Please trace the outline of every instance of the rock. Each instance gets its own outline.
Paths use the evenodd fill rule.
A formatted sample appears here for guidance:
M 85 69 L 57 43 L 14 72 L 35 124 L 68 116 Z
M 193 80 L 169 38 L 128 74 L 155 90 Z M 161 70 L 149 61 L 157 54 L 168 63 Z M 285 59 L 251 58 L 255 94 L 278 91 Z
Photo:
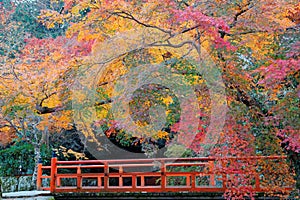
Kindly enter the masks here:
M 3 193 L 6 192 L 14 192 L 18 190 L 18 179 L 14 177 L 0 177 L 2 184 L 2 188 L 1 188 Z
M 20 178 L 19 176 L 18 185 L 18 191 L 27 191 L 32 189 L 31 185 L 32 177 L 30 176 L 21 176 Z
M 0 177 L 0 182 L 2 182 L 1 188 L 1 192 L 4 193 L 10 192 L 23 191 L 30 190 L 32 189 L 31 184 L 31 176 L 21 176 L 19 177 Z

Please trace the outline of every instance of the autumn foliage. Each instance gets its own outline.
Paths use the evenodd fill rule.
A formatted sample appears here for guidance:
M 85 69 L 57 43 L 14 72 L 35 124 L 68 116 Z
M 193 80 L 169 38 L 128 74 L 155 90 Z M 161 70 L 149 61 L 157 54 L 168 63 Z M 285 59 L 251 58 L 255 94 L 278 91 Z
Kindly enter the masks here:
M 170 151 L 179 151 L 178 156 L 186 155 L 186 151 L 191 151 L 193 156 L 216 156 L 219 174 L 231 173 L 232 177 L 222 181 L 229 186 L 223 197 L 240 199 L 255 196 L 252 174 L 258 169 L 270 176 L 261 178 L 261 182 L 267 186 L 265 192 L 271 195 L 278 195 L 275 189 L 285 184 L 294 186 L 296 194 L 299 189 L 300 171 L 299 100 L 300 96 L 299 75 L 299 3 L 294 0 L 280 1 L 264 0 L 212 0 L 204 1 L 184 0 L 180 1 L 136 0 L 67 0 L 13 1 L 5 0 L 0 3 L 1 30 L 0 35 L 0 91 L 1 100 L 0 125 L 1 143 L 3 147 L 14 140 L 25 140 L 34 144 L 36 152 L 50 138 L 71 130 L 80 133 L 85 151 L 92 143 L 100 156 L 109 153 L 114 154 L 116 147 L 152 157 L 158 155 L 173 155 Z M 234 157 L 249 157 L 259 155 L 267 156 L 276 155 L 287 155 L 288 159 L 282 163 L 266 163 L 249 159 L 238 160 Z M 50 145 L 49 148 L 56 148 L 62 140 Z M 223 157 L 233 157 L 233 159 L 224 161 Z M 289 194 L 285 191 L 280 191 L 284 196 Z M 40 156 L 37 152 L 36 163 Z

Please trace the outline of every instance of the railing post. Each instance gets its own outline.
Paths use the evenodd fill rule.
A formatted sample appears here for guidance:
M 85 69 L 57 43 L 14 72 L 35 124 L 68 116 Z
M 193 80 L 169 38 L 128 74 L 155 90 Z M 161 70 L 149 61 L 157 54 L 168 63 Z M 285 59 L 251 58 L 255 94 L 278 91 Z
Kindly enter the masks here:
M 56 182 L 57 165 L 57 158 L 55 152 L 52 153 L 51 166 L 51 173 L 50 177 L 51 175 L 50 182 L 50 192 L 53 193 L 55 192 Z
M 209 168 L 210 176 L 210 180 L 211 186 L 215 186 L 215 182 L 214 167 L 214 161 L 208 161 L 209 163 Z
M 108 163 L 106 160 L 104 163 L 104 189 L 107 190 L 109 185 L 109 179 L 108 175 L 109 171 L 108 167 Z
M 260 191 L 260 181 L 259 174 L 257 173 L 255 173 L 255 189 L 256 191 Z
M 42 177 L 42 161 L 43 160 L 39 159 L 37 169 L 37 184 L 36 182 L 37 186 L 37 190 L 42 190 L 42 180 L 41 175 Z
M 166 169 L 164 160 L 161 160 L 161 189 L 165 189 L 166 187 Z
M 227 173 L 224 173 L 223 171 L 222 176 L 222 180 L 223 178 L 222 182 L 222 186 L 225 191 L 227 187 Z M 222 168 L 224 171 L 226 164 L 222 159 L 221 161 Z

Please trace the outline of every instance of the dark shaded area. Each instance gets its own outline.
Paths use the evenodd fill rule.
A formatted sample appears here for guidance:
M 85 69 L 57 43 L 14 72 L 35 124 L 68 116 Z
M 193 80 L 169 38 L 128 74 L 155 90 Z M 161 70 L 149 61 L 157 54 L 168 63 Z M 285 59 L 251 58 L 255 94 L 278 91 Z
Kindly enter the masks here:
M 51 135 L 50 142 L 53 146 L 51 147 L 58 150 L 57 154 L 58 160 L 77 160 L 75 156 L 71 154 L 68 155 L 71 156 L 67 159 L 63 156 L 63 149 L 59 147 L 64 147 L 65 149 L 64 151 L 66 152 L 70 149 L 76 152 L 83 153 L 84 153 L 87 158 L 91 160 L 95 160 L 96 159 L 85 147 L 84 142 L 83 144 L 84 139 L 82 134 L 78 132 L 74 127 L 73 129 L 69 130 L 65 130 L 59 133 L 58 133 Z
M 193 192 L 186 193 L 179 193 L 181 192 L 176 193 L 172 192 L 166 193 L 125 193 L 121 192 L 123 193 L 88 193 L 90 194 L 83 193 L 71 194 L 73 193 L 63 194 L 54 194 L 54 196 L 56 200 L 72 199 L 76 200 L 79 199 L 87 199 L 85 200 L 92 199 L 197 199 L 201 200 L 208 199 L 223 200 L 222 193 L 191 193 Z
M 197 192 L 199 193 L 193 192 L 179 192 L 157 193 L 138 193 L 127 193 L 121 192 L 123 193 L 74 193 L 58 194 L 60 193 L 54 194 L 54 196 L 55 200 L 61 200 L 68 199 L 73 200 L 86 199 L 84 200 L 92 199 L 96 199 L 94 200 L 101 199 L 184 199 L 191 200 L 189 199 L 207 200 L 211 199 L 216 200 L 224 200 L 224 197 L 222 197 L 223 193 L 219 193 Z M 281 198 L 277 197 L 270 197 L 264 196 L 264 193 L 260 193 L 254 198 L 258 200 L 260 199 L 267 200 L 278 200 Z M 247 200 L 251 198 L 245 198 Z

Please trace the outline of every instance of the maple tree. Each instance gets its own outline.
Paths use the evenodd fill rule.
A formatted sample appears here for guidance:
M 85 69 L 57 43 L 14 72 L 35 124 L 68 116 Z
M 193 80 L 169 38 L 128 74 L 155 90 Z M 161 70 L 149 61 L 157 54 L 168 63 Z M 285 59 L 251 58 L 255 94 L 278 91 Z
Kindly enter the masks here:
M 43 39 L 39 39 L 34 37 L 20 26 L 13 18 L 16 7 L 7 15 L 7 7 L 1 7 L 2 15 L 5 19 L 2 24 L 7 29 L 8 33 L 18 34 L 22 37 L 16 36 L 12 36 L 9 41 L 3 42 L 3 54 L 1 54 L 1 59 L 3 68 L 1 90 L 1 132 L 10 133 L 12 137 L 25 141 L 33 145 L 35 153 L 34 154 L 35 166 L 31 185 L 35 186 L 36 172 L 36 166 L 41 157 L 41 146 L 49 140 L 50 134 L 62 131 L 71 127 L 71 111 L 67 109 L 63 109 L 67 106 L 67 95 L 68 81 L 63 82 L 59 80 L 64 78 L 66 73 L 72 73 L 70 66 L 75 66 L 75 58 L 86 54 L 86 49 L 82 52 L 82 48 L 88 48 L 89 44 L 79 44 L 74 40 L 61 37 Z M 9 37 L 4 30 L 2 36 L 4 40 Z
M 250 1 L 236 2 L 236 7 L 232 8 L 231 2 L 227 1 L 217 2 L 213 1 L 205 2 L 205 5 L 200 2 L 193 4 L 195 2 L 182 2 L 177 4 L 173 2 L 166 2 L 163 8 L 158 4 L 156 5 L 152 4 L 155 8 L 148 6 L 149 10 L 145 9 L 143 14 L 136 13 L 138 1 L 130 2 L 135 5 L 134 9 L 131 4 L 123 2 L 121 4 L 112 2 L 107 5 L 105 1 L 92 4 L 83 1 L 72 9 L 71 13 L 76 12 L 81 9 L 90 9 L 88 15 L 94 24 L 94 18 L 106 20 L 110 22 L 110 27 L 104 26 L 99 30 L 99 34 L 104 31 L 97 39 L 101 41 L 117 32 L 121 32 L 134 27 L 132 23 L 146 27 L 156 29 L 163 34 L 170 35 L 167 39 L 157 42 L 150 41 L 143 46 L 148 47 L 165 47 L 165 53 L 161 53 L 162 60 L 172 57 L 172 48 L 179 48 L 190 43 L 197 49 L 196 43 L 199 41 L 205 45 L 211 44 L 205 48 L 212 50 L 216 62 L 220 65 L 223 72 L 223 77 L 227 88 L 229 102 L 234 105 L 231 109 L 235 109 L 240 112 L 238 109 L 243 108 L 244 114 L 252 119 L 248 122 L 252 124 L 254 128 L 251 130 L 255 135 L 257 129 L 263 131 L 257 137 L 257 151 L 264 155 L 268 155 L 276 153 L 282 153 L 278 146 L 274 145 L 271 150 L 267 151 L 263 149 L 264 144 L 270 145 L 269 141 L 261 141 L 266 135 L 275 142 L 279 142 L 281 138 L 274 135 L 270 135 L 269 131 L 275 127 L 265 126 L 260 123 L 260 120 L 266 118 L 277 118 L 270 113 L 270 108 L 264 105 L 268 100 L 262 101 L 261 98 L 267 98 L 267 96 L 263 96 L 263 90 L 258 88 L 257 84 L 266 83 L 263 81 L 257 82 L 252 75 L 252 70 L 263 64 L 270 61 L 270 54 L 274 53 L 279 46 L 275 44 L 282 31 L 291 32 L 297 30 L 297 26 L 285 13 L 297 6 L 296 2 L 285 2 L 280 6 L 276 3 L 269 1 Z M 265 81 L 274 78 L 285 78 L 288 73 L 293 73 L 298 70 L 298 61 L 296 58 L 285 61 L 273 59 L 276 64 L 267 67 L 271 76 L 266 76 Z M 76 29 L 78 25 L 89 26 L 89 17 L 84 21 L 80 22 L 70 29 L 81 38 L 94 39 L 95 33 L 89 34 L 90 29 Z M 184 41 L 175 45 L 171 43 L 177 39 L 169 40 L 178 35 L 182 36 Z M 293 144 L 297 144 L 298 134 L 291 134 L 290 140 L 295 141 Z M 118 59 L 122 54 L 118 55 L 108 55 L 107 60 L 114 59 Z M 100 84 L 114 81 L 116 74 L 109 80 L 105 79 Z M 159 19 L 159 23 L 155 20 L 157 16 L 153 13 L 160 11 Z M 103 53 L 103 49 L 96 46 L 94 50 Z M 112 28 L 117 29 L 111 32 L 106 28 Z M 223 7 L 229 10 L 220 9 L 221 2 Z M 129 46 L 128 52 L 135 50 Z M 283 65 L 287 65 L 287 69 L 283 69 Z M 122 68 L 119 63 L 116 67 Z M 221 16 L 226 16 L 223 21 Z M 150 17 L 144 20 L 144 16 Z M 113 6 L 112 11 L 109 6 Z M 171 15 L 172 20 L 168 20 Z M 82 34 L 87 34 L 84 38 Z M 187 39 L 192 36 L 192 40 Z M 192 147 L 188 143 L 187 147 Z M 260 71 L 260 68 L 254 71 Z
M 2 79 L 2 118 L 14 114 L 4 126 L 14 126 L 21 112 L 31 113 L 28 118 L 42 118 L 38 123 L 39 131 L 57 132 L 62 129 L 69 129 L 74 126 L 86 136 L 86 146 L 94 142 L 99 150 L 109 149 L 113 155 L 119 152 L 107 142 L 107 138 L 121 148 L 154 156 L 161 151 L 166 151 L 169 156 L 183 148 L 189 148 L 196 156 L 211 155 L 219 156 L 288 155 L 295 170 L 295 180 L 299 189 L 299 123 L 297 119 L 299 112 L 299 59 L 297 35 L 299 31 L 299 2 L 292 0 L 279 2 L 256 0 L 217 0 L 199 1 L 187 0 L 179 1 L 135 0 L 129 1 L 95 0 L 50 0 L 45 2 L 52 6 L 41 6 L 35 22 L 45 29 L 56 34 L 40 37 L 40 33 L 24 30 L 25 36 L 20 39 L 19 50 L 12 56 L 8 42 L 1 42 L 1 52 L 8 52 L 0 54 L 6 67 L 1 69 L 8 79 Z M 232 181 L 225 197 L 233 197 L 254 196 L 250 187 L 240 187 L 238 192 L 233 191 L 233 187 L 252 183 L 249 177 Z M 232 161 L 228 168 L 220 167 L 220 172 L 235 170 L 245 171 L 242 166 L 248 166 L 249 171 L 253 170 L 256 163 L 249 160 L 241 163 Z M 283 173 L 294 174 L 274 167 L 279 180 Z M 4 28 L 17 32 L 15 28 L 20 26 L 14 23 Z M 219 121 L 221 125 L 225 119 L 224 127 L 210 126 L 215 121 Z M 17 132 L 23 128 L 14 127 Z M 263 167 L 268 171 L 268 164 Z M 7 34 L 2 38 L 10 38 Z M 181 94 L 187 98 L 179 98 Z M 182 107 L 182 103 L 186 103 L 186 107 Z M 122 112 L 123 107 L 128 113 Z M 132 93 L 132 96 L 123 95 Z M 190 115 L 185 114 L 192 111 Z

